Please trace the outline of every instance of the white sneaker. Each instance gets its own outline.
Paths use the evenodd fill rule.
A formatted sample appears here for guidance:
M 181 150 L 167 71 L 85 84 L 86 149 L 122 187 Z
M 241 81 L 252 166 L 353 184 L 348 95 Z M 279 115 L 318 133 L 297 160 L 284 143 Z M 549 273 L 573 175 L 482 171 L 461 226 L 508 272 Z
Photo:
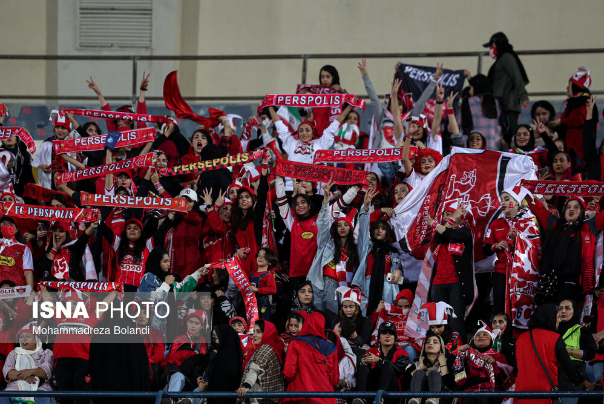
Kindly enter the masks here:
M 439 398 L 430 398 L 426 400 L 425 404 L 439 404 Z
M 421 404 L 421 399 L 419 398 L 412 398 L 407 401 L 407 404 Z

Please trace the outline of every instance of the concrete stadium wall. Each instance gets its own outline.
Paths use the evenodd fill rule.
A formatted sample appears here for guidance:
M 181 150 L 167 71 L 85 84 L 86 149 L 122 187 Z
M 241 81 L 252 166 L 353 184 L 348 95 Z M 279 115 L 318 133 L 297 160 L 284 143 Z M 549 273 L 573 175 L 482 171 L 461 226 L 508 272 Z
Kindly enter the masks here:
M 558 0 L 539 1 L 511 0 L 412 1 L 386 0 L 366 2 L 346 0 L 263 0 L 255 1 L 233 0 L 210 1 L 188 0 L 153 0 L 153 49 L 143 51 L 121 50 L 83 51 L 77 48 L 77 9 L 79 0 L 3 0 L 0 21 L 2 36 L 0 54 L 127 55 L 199 55 L 313 53 L 350 53 L 480 51 L 492 33 L 504 30 L 517 50 L 579 48 L 599 48 L 604 34 L 604 2 L 600 0 L 573 2 Z M 161 96 L 163 79 L 170 70 L 178 69 L 182 92 L 186 96 L 229 96 L 292 92 L 301 78 L 301 61 L 254 61 L 172 62 L 139 62 L 139 81 L 143 70 L 151 73 L 150 96 Z M 85 78 L 92 75 L 106 95 L 130 97 L 131 89 L 131 64 L 126 62 L 86 61 L 0 61 L 0 94 L 94 95 L 86 86 Z M 597 68 L 604 60 L 604 55 L 562 55 L 558 56 L 526 56 L 522 58 L 530 79 L 529 92 L 564 90 L 568 79 L 580 64 L 591 69 L 595 90 L 604 90 L 604 82 Z M 357 60 L 322 60 L 309 60 L 307 82 L 317 82 L 319 69 L 324 64 L 333 64 L 339 69 L 342 87 L 352 93 L 365 94 L 357 67 Z M 369 60 L 369 73 L 379 94 L 388 92 L 395 60 Z M 446 67 L 476 71 L 476 58 L 443 58 Z M 405 61 L 412 63 L 433 65 L 438 61 L 429 57 Z M 484 60 L 483 72 L 487 71 L 492 61 L 487 56 Z

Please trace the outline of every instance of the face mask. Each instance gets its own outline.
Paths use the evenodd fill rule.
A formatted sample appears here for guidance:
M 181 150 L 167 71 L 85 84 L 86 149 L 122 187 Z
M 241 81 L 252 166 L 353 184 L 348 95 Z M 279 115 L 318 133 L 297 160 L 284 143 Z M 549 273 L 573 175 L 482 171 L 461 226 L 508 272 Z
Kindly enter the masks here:
M 403 309 L 402 311 L 403 315 L 407 316 L 409 314 L 410 310 L 411 309 Z
M 492 45 L 489 50 L 489 54 L 492 59 L 496 59 L 498 54 L 495 45 Z
M 1 227 L 0 226 L 0 230 L 1 232 L 3 237 L 10 240 L 13 239 L 16 233 L 16 229 L 14 226 L 10 225 L 5 225 Z
M 271 120 L 267 118 L 262 121 L 263 126 L 267 127 L 267 129 L 272 122 Z

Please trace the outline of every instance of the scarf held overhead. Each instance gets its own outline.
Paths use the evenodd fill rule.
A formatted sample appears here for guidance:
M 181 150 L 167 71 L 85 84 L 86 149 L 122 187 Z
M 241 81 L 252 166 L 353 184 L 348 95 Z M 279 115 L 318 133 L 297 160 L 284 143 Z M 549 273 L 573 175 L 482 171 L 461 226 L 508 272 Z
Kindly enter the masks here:
M 85 192 L 81 192 L 80 202 L 82 206 L 96 206 L 109 207 L 132 208 L 157 209 L 163 209 L 181 212 L 187 212 L 186 201 L 184 198 L 168 198 L 148 197 L 120 196 L 110 195 L 90 194 Z
M 226 116 L 225 112 L 209 107 L 210 118 L 208 118 L 195 114 L 192 109 L 183 98 L 180 92 L 177 79 L 177 71 L 173 71 L 166 76 L 164 83 L 163 95 L 166 107 L 170 110 L 175 112 L 176 116 L 181 119 L 189 119 L 205 127 L 205 129 L 212 129 L 219 125 L 218 117 Z
M 42 221 L 61 221 L 83 223 L 89 223 L 97 220 L 98 209 L 70 208 L 63 208 L 44 206 L 29 205 L 7 202 L 2 202 L 2 214 L 11 216 L 13 218 L 17 218 L 32 219 Z
M 169 123 L 171 122 L 170 118 L 145 114 L 138 114 L 123 112 L 97 110 L 83 109 L 66 109 L 59 111 L 53 110 L 50 115 L 56 113 L 62 116 L 67 112 L 73 115 L 85 116 L 92 118 L 97 118 L 109 120 L 119 120 L 132 121 L 156 123 Z M 52 121 L 52 115 L 50 119 Z
M 402 158 L 402 154 L 403 148 L 390 148 L 386 149 L 357 149 L 327 150 L 319 150 L 315 152 L 314 163 L 330 163 L 334 162 L 357 163 L 375 163 L 400 161 Z M 409 156 L 417 155 L 418 148 L 414 146 L 410 148 Z
M 155 164 L 155 152 L 151 152 L 146 154 L 114 163 L 91 167 L 80 170 L 57 173 L 56 178 L 58 184 L 68 183 L 69 182 L 98 177 L 124 170 L 128 170 L 145 167 L 149 167 Z
M 321 95 L 305 94 L 282 95 L 278 94 L 271 94 L 266 96 L 260 105 L 261 107 L 276 106 L 281 106 L 303 108 L 330 107 L 340 107 L 345 103 L 352 105 L 354 107 L 365 109 L 365 101 L 361 99 L 357 99 L 353 94 L 325 94 Z
M 589 196 L 604 195 L 604 182 L 593 182 L 571 181 L 533 181 L 523 180 L 521 185 L 534 194 L 549 195 L 576 196 Z
M 297 93 L 301 91 L 301 90 L 305 90 L 312 94 L 334 94 L 341 93 L 340 91 L 336 90 L 329 86 L 322 85 L 302 84 L 298 84 L 296 90 Z
M 84 282 L 40 281 L 39 285 L 55 289 L 66 290 L 70 290 L 75 289 L 84 292 L 110 292 L 114 291 L 123 292 L 123 284 L 114 282 Z
M 266 152 L 265 150 L 255 150 L 254 152 L 242 153 L 236 155 L 213 159 L 213 160 L 200 161 L 195 163 L 185 165 L 181 165 L 159 170 L 159 173 L 164 176 L 171 176 L 202 172 L 237 166 L 242 165 L 255 160 L 264 156 Z
M 34 141 L 28 131 L 23 128 L 19 127 L 0 127 L 0 140 L 8 139 L 12 136 L 18 136 L 26 145 L 30 153 L 33 154 L 36 152 L 36 147 Z
M 253 331 L 255 323 L 259 318 L 256 296 L 254 292 L 250 288 L 250 283 L 238 257 L 234 257 L 223 262 L 210 265 L 213 268 L 219 268 L 224 267 L 228 270 L 229 275 L 241 292 L 242 294 L 246 310 L 246 314 L 248 326 L 248 331 Z
M 48 189 L 36 184 L 26 183 L 24 190 L 23 197 L 28 197 L 39 201 L 50 202 L 53 196 L 57 195 L 61 195 L 65 198 L 68 207 L 73 207 L 75 206 L 68 195 L 62 192 L 57 191 Z
M 277 159 L 277 165 L 271 170 L 271 174 L 286 177 L 315 182 L 327 182 L 331 180 L 340 185 L 368 184 L 366 177 L 367 173 L 366 171 L 355 170 L 302 163 L 279 159 Z
M 107 134 L 97 136 L 83 137 L 73 139 L 57 140 L 53 140 L 53 146 L 56 154 L 87 151 L 104 150 Z M 114 148 L 119 148 L 127 146 L 131 146 L 154 141 L 156 137 L 156 130 L 153 128 L 144 128 L 121 132 L 121 136 Z

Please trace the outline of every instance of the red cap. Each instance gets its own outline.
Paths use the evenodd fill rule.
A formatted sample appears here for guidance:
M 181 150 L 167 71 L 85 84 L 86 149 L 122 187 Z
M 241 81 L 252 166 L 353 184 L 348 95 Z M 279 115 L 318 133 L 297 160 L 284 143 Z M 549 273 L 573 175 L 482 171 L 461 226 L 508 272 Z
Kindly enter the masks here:
M 125 222 L 124 228 L 131 224 L 135 224 L 139 226 L 142 232 L 143 229 L 143 225 L 142 222 L 138 219 L 134 218 L 131 218 Z
M 51 226 L 50 228 L 51 232 L 54 228 L 58 228 L 61 231 L 68 232 L 71 230 L 68 222 L 60 221 L 55 221 Z
M 410 302 L 411 303 L 413 303 L 414 297 L 414 296 L 413 292 L 409 289 L 404 289 L 398 293 L 394 301 L 395 306 L 397 304 L 399 299 L 404 298 Z
M 241 185 L 241 186 L 238 190 L 238 196 L 243 192 L 248 192 L 253 197 L 251 198 L 255 198 L 255 194 L 253 190 L 249 186 L 245 185 Z
M 60 112 L 55 118 L 54 123 L 54 127 L 63 127 L 69 131 L 71 131 L 71 125 L 69 121 L 65 115 Z

